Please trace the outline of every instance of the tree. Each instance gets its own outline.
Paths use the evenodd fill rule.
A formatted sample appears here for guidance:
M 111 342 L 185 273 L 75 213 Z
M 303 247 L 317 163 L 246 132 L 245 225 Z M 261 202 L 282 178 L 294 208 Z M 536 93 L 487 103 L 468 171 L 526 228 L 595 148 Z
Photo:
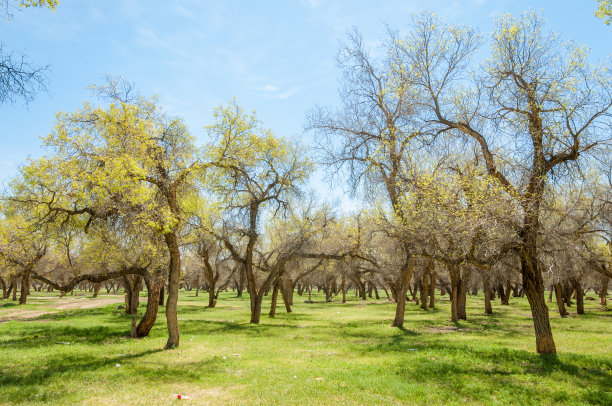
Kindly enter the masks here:
M 342 108 L 335 111 L 324 108 L 317 108 L 308 114 L 306 128 L 319 134 L 323 162 L 337 173 L 347 173 L 353 193 L 363 186 L 367 195 L 377 196 L 379 191 L 387 195 L 383 205 L 392 209 L 400 224 L 405 223 L 405 214 L 399 200 L 402 194 L 402 181 L 405 177 L 405 164 L 410 154 L 413 140 L 422 134 L 421 125 L 416 114 L 416 101 L 418 97 L 410 83 L 401 79 L 392 69 L 394 61 L 388 57 L 380 61 L 371 58 L 364 46 L 360 34 L 354 31 L 349 37 L 349 44 L 341 49 L 338 56 L 338 66 L 342 70 L 343 80 L 341 88 Z M 397 282 L 399 289 L 394 326 L 403 327 L 406 295 L 414 267 L 414 248 L 409 240 L 403 240 L 402 244 L 402 264 Z
M 210 184 L 210 189 L 220 200 L 221 206 L 228 217 L 220 234 L 211 230 L 230 252 L 234 260 L 244 267 L 250 294 L 251 312 L 251 323 L 259 324 L 263 296 L 275 279 L 277 270 L 268 273 L 262 282 L 258 283 L 256 263 L 256 246 L 260 239 L 261 221 L 266 210 L 277 212 L 287 207 L 289 197 L 299 194 L 299 186 L 305 181 L 311 170 L 312 166 L 299 147 L 285 139 L 274 136 L 270 130 L 263 128 L 254 114 L 247 114 L 233 101 L 226 107 L 220 107 L 215 110 L 215 123 L 207 128 L 213 140 L 208 146 L 207 159 L 212 169 L 208 172 L 206 180 Z
M 596 151 L 609 137 L 609 110 L 612 105 L 609 75 L 603 67 L 588 64 L 586 49 L 564 41 L 558 35 L 547 31 L 543 20 L 536 13 L 527 13 L 518 18 L 503 16 L 498 20 L 492 39 L 492 57 L 483 64 L 480 80 L 471 88 L 467 87 L 469 61 L 479 44 L 478 36 L 470 28 L 448 26 L 435 17 L 425 15 L 415 22 L 412 33 L 397 42 L 398 70 L 405 73 L 427 98 L 422 107 L 427 111 L 427 121 L 437 124 L 438 131 L 468 138 L 476 144 L 486 169 L 522 207 L 522 221 L 515 231 L 519 241 L 515 249 L 521 260 L 522 282 L 531 308 L 536 338 L 536 348 L 539 353 L 556 353 L 544 295 L 544 287 L 539 259 L 539 243 L 541 204 L 549 179 L 579 168 L 585 156 Z
M 163 238 L 168 251 L 169 263 L 166 315 L 169 337 L 165 348 L 173 348 L 179 345 L 177 306 L 181 266 L 181 255 L 179 247 L 179 235 L 183 222 L 181 215 L 182 199 L 190 193 L 189 178 L 194 172 L 202 167 L 197 159 L 193 140 L 180 118 L 166 116 L 157 105 L 157 99 L 135 95 L 131 84 L 119 79 L 110 79 L 107 85 L 95 88 L 103 101 L 110 102 L 106 107 L 98 107 L 86 102 L 77 112 L 59 114 L 55 131 L 43 140 L 51 154 L 32 163 L 24 169 L 24 176 L 32 186 L 43 190 L 21 199 L 47 209 L 46 219 L 52 220 L 77 216 L 84 218 L 85 230 L 97 221 L 113 217 L 126 219 L 149 229 Z
M 36 94 L 40 91 L 46 91 L 46 86 L 48 82 L 45 74 L 49 66 L 40 66 L 35 64 L 28 60 L 26 56 L 22 54 L 18 54 L 13 51 L 6 51 L 0 42 L 0 105 L 7 102 L 12 104 L 20 97 L 27 103 L 33 100 Z M 25 8 L 30 7 L 46 7 L 55 12 L 55 8 L 60 2 L 56 0 L 20 0 L 18 5 Z M 12 15 L 10 9 L 12 6 L 10 0 L 0 0 L 0 9 L 3 9 L 6 18 L 10 19 Z
M 612 0 L 598 0 L 598 7 L 595 12 L 595 16 L 603 20 L 607 26 L 612 22 Z

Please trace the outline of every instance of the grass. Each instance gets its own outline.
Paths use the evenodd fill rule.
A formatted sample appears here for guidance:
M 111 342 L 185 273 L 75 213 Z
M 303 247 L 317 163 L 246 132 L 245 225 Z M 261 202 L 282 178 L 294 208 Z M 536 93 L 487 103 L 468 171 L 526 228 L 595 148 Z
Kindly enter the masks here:
M 0 404 L 122 404 L 165 405 L 175 401 L 196 404 L 231 404 L 318 405 L 341 404 L 396 405 L 413 404 L 551 404 L 612 404 L 612 312 L 605 311 L 594 301 L 587 301 L 587 315 L 562 319 L 551 311 L 551 321 L 558 351 L 556 358 L 534 354 L 535 342 L 526 299 L 512 298 L 510 306 L 494 305 L 495 315 L 484 316 L 482 297 L 468 298 L 468 320 L 456 324 L 449 321 L 449 300 L 439 300 L 437 310 L 422 311 L 412 303 L 407 304 L 405 330 L 388 327 L 395 312 L 393 304 L 372 301 L 362 302 L 351 296 L 349 303 L 302 303 L 307 298 L 295 296 L 294 314 L 286 314 L 280 305 L 274 320 L 263 314 L 261 325 L 249 325 L 248 298 L 239 299 L 228 293 L 221 297 L 215 310 L 206 308 L 207 296 L 194 297 L 194 292 L 182 292 L 179 303 L 180 349 L 162 351 L 166 338 L 164 309 L 149 337 L 137 341 L 127 338 L 131 319 L 114 304 L 99 308 L 60 310 L 28 320 L 14 320 L 0 324 Z M 26 309 L 55 309 L 50 299 L 30 299 Z M 22 309 L 4 300 L 0 305 L 0 316 Z M 189 400 L 175 400 L 178 393 L 189 396 Z M 315 294 L 313 300 L 322 301 L 324 297 Z

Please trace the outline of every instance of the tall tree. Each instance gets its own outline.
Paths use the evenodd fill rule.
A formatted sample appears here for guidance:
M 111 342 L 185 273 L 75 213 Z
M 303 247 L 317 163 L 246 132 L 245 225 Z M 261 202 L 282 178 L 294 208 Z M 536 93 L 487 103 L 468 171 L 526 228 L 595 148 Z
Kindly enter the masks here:
M 305 181 L 311 171 L 312 165 L 298 146 L 283 138 L 277 137 L 268 129 L 263 128 L 255 115 L 246 113 L 233 100 L 228 106 L 217 108 L 215 112 L 216 122 L 207 128 L 213 140 L 208 147 L 208 161 L 212 168 L 207 174 L 206 180 L 212 190 L 220 199 L 221 205 L 229 216 L 222 233 L 216 235 L 230 252 L 235 261 L 244 266 L 250 295 L 251 311 L 251 323 L 259 323 L 263 296 L 275 279 L 275 273 L 268 273 L 260 284 L 258 282 L 256 264 L 256 246 L 260 239 L 262 218 L 266 211 L 279 211 L 287 207 L 289 198 L 298 194 L 300 185 Z
M 179 233 L 183 224 L 181 213 L 182 199 L 189 193 L 189 177 L 200 167 L 193 140 L 180 118 L 167 116 L 159 109 L 156 98 L 145 98 L 135 94 L 131 85 L 119 79 L 111 79 L 106 85 L 96 88 L 103 102 L 110 103 L 102 107 L 86 103 L 76 112 L 59 114 L 55 131 L 43 140 L 51 154 L 24 168 L 25 177 L 36 191 L 35 195 L 23 197 L 47 209 L 47 219 L 54 219 L 72 216 L 83 216 L 86 229 L 98 219 L 130 215 L 130 221 L 148 227 L 165 241 L 169 256 L 168 291 L 166 314 L 169 337 L 165 348 L 173 348 L 179 345 L 179 334 L 177 308 L 181 266 L 181 253 L 179 247 Z
M 434 16 L 425 15 L 416 20 L 411 33 L 405 38 L 397 40 L 398 69 L 409 74 L 413 83 L 427 96 L 423 106 L 427 112 L 427 120 L 437 125 L 438 131 L 466 137 L 476 144 L 488 174 L 498 180 L 508 194 L 520 204 L 523 218 L 515 229 L 519 242 L 515 251 L 520 255 L 523 286 L 531 307 L 536 339 L 536 348 L 539 353 L 556 353 L 545 300 L 542 270 L 538 262 L 541 203 L 550 177 L 579 168 L 583 158 L 610 139 L 609 111 L 612 104 L 610 76 L 605 67 L 589 65 L 586 49 L 561 39 L 559 35 L 548 31 L 541 17 L 534 13 L 526 13 L 519 17 L 501 16 L 491 38 L 492 56 L 483 64 L 479 82 L 468 88 L 470 59 L 479 45 L 479 38 L 471 28 L 448 26 Z
M 353 193 L 365 186 L 365 194 L 374 197 L 379 191 L 387 195 L 383 205 L 391 208 L 399 223 L 404 225 L 406 217 L 400 201 L 403 192 L 401 180 L 405 178 L 405 163 L 411 154 L 412 142 L 421 132 L 421 125 L 416 114 L 416 101 L 418 97 L 410 83 L 404 80 L 392 70 L 394 61 L 389 57 L 378 60 L 370 56 L 358 32 L 353 32 L 349 37 L 349 43 L 340 50 L 338 57 L 338 65 L 342 72 L 341 96 L 343 105 L 340 109 L 317 108 L 308 114 L 306 128 L 316 133 L 319 138 L 323 161 L 335 171 L 348 175 Z M 394 326 L 402 327 L 404 322 L 405 296 L 414 268 L 414 248 L 408 239 L 401 241 L 403 263 L 397 281 L 399 288 Z

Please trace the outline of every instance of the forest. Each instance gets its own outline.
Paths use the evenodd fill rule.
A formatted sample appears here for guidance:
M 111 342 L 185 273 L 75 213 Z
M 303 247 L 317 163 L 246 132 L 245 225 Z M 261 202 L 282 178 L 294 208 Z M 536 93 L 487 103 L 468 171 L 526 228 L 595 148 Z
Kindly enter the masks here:
M 612 378 L 610 313 L 607 301 L 612 268 L 612 76 L 609 65 L 593 61 L 589 49 L 554 31 L 539 12 L 529 11 L 498 17 L 490 35 L 466 25 L 454 25 L 427 11 L 413 17 L 406 31 L 388 27 L 385 39 L 373 50 L 356 28 L 348 33 L 337 54 L 339 105 L 314 105 L 305 115 L 304 138 L 279 136 L 235 98 L 216 107 L 204 142 L 194 137 L 181 117 L 168 113 L 156 96 L 117 75 L 91 87 L 91 98 L 73 111 L 60 112 L 42 141 L 44 156 L 23 161 L 18 174 L 5 186 L 0 202 L 0 353 L 11 350 L 11 333 L 38 319 L 11 318 L 11 310 L 41 307 L 41 298 L 116 297 L 119 301 L 99 309 L 73 311 L 61 336 L 62 342 L 90 336 L 67 327 L 85 323 L 93 341 L 137 349 L 139 340 L 151 350 L 190 351 L 191 340 L 201 328 L 197 341 L 223 333 L 224 340 L 241 340 L 250 330 L 279 344 L 294 332 L 282 324 L 338 319 L 348 307 L 358 309 L 345 320 L 352 329 L 363 316 L 364 336 L 386 342 L 389 334 L 419 334 L 423 346 L 443 346 L 449 336 L 439 330 L 479 329 L 472 340 L 495 346 L 490 353 L 509 356 L 514 344 L 501 338 L 519 323 L 530 348 L 521 352 L 526 362 L 570 374 L 572 368 L 554 356 L 573 356 L 575 344 L 566 335 L 596 342 L 601 358 L 583 372 L 593 376 L 582 398 L 561 398 L 559 403 L 608 403 Z M 14 76 L 8 63 L 0 61 L 0 103 L 29 98 L 45 86 L 41 70 Z M 332 184 L 346 188 L 362 202 L 356 210 L 344 210 L 307 186 L 310 175 L 322 168 Z M 413 397 L 415 403 L 498 403 L 494 399 L 463 394 L 456 398 Z M 33 384 L 8 375 L 12 362 L 1 366 L 0 388 Z M 358 395 L 348 403 L 405 404 L 403 396 L 378 401 Z M 422 347 L 400 341 L 387 351 L 407 354 Z M 511 398 L 517 403 L 556 403 L 551 397 L 535 398 Z M 22 2 L 25 6 L 56 8 L 57 2 Z M 220 403 L 256 403 L 256 398 L 220 399 Z M 491 321 L 501 334 L 486 340 Z M 280 398 L 268 402 L 299 403 L 298 398 Z M 113 338 L 127 337 L 128 343 L 111 344 Z

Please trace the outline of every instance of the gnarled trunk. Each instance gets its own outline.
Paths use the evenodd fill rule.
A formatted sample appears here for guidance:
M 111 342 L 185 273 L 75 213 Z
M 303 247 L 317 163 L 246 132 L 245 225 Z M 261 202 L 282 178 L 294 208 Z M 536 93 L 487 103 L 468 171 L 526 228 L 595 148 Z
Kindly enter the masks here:
M 397 327 L 402 328 L 404 321 L 406 297 L 406 293 L 414 270 L 415 262 L 415 257 L 409 256 L 406 261 L 406 262 L 402 268 L 400 276 L 398 283 L 398 289 L 396 304 L 396 312 L 392 327 Z
M 609 279 L 608 277 L 604 277 L 606 278 L 603 280 L 601 289 L 600 294 L 600 303 L 603 307 L 607 305 L 607 295 Z
M 139 275 L 124 275 L 122 279 L 125 291 L 125 310 L 126 314 L 136 314 L 138 310 L 139 302 L 139 296 L 141 288 L 142 281 L 142 277 Z
M 152 328 L 156 320 L 160 300 L 160 296 L 163 296 L 163 288 L 165 281 L 165 275 L 159 276 L 149 276 L 145 277 L 145 281 L 148 293 L 147 305 L 145 313 L 136 328 L 135 337 L 140 338 L 147 336 Z
M 537 256 L 535 250 L 535 235 L 533 238 L 533 245 L 527 244 L 526 249 L 521 258 L 521 271 L 523 282 L 523 286 L 530 305 L 534 326 L 536 341 L 536 352 L 543 354 L 552 354 L 556 353 L 556 349 L 549 320 L 549 316 L 544 294 L 544 286 L 541 272 L 538 267 Z

